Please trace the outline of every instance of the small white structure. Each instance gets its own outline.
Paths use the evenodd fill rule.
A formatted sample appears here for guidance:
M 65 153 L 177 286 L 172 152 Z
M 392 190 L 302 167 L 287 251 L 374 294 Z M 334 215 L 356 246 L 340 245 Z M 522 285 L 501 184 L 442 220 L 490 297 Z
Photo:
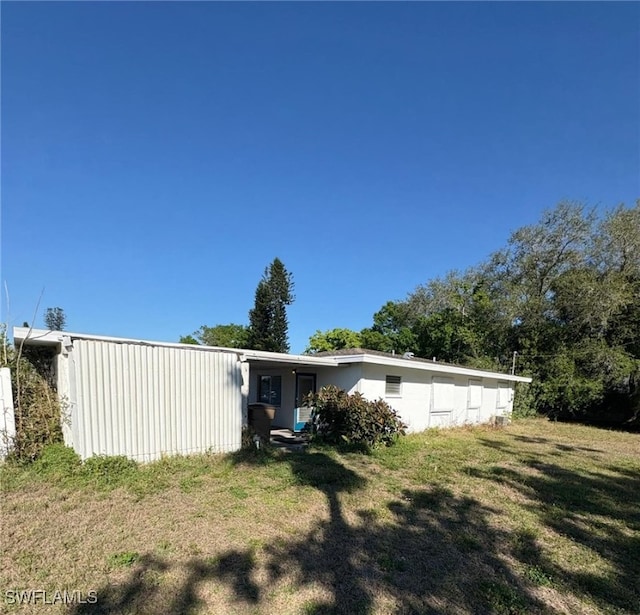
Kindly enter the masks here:
M 302 407 L 302 401 L 307 394 L 327 385 L 335 385 L 351 393 L 358 391 L 369 400 L 384 399 L 395 409 L 411 431 L 470 423 L 482 423 L 511 413 L 516 382 L 532 382 L 529 378 L 472 369 L 405 356 L 399 356 L 359 349 L 312 356 L 157 342 L 73 333 L 14 328 L 14 341 L 26 345 L 45 345 L 51 348 L 58 393 L 63 409 L 62 425 L 65 443 L 75 449 L 82 458 L 98 455 L 122 455 L 141 461 L 149 461 L 165 455 L 204 452 L 228 452 L 240 449 L 242 428 L 248 421 L 248 403 L 265 402 L 276 406 L 275 426 L 298 430 L 309 420 L 309 409 Z
M 15 420 L 11 381 L 9 368 L 0 368 L 0 459 L 3 459 L 11 448 L 15 435 Z

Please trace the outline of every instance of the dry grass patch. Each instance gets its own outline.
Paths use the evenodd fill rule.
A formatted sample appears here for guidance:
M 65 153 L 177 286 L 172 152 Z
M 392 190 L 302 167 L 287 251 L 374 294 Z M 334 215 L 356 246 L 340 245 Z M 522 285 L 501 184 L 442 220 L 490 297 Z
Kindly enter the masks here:
M 482 427 L 435 431 L 407 437 L 391 448 L 377 450 L 369 456 L 317 447 L 302 453 L 270 452 L 169 459 L 137 468 L 122 460 L 93 461 L 89 472 L 60 450 L 39 466 L 4 468 L 2 511 L 5 541 L 0 563 L 5 589 L 97 590 L 98 604 L 51 605 L 46 613 L 279 613 L 451 613 L 607 613 L 637 613 L 640 540 L 640 436 L 528 419 L 501 430 Z M 12 612 L 43 612 L 42 605 L 5 605 Z

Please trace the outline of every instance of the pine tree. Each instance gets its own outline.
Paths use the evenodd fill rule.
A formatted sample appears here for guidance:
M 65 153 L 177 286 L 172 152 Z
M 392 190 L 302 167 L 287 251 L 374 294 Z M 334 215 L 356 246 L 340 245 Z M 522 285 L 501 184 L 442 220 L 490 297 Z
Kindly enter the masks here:
M 288 323 L 286 311 L 286 307 L 294 301 L 292 273 L 288 272 L 280 259 L 276 258 L 265 270 L 263 277 L 256 288 L 254 308 L 249 312 L 249 348 L 254 349 L 285 353 L 289 351 L 288 334 Z
M 44 320 L 45 324 L 49 330 L 58 331 L 63 331 L 66 324 L 66 317 L 62 308 L 58 307 L 48 308 L 45 313 Z

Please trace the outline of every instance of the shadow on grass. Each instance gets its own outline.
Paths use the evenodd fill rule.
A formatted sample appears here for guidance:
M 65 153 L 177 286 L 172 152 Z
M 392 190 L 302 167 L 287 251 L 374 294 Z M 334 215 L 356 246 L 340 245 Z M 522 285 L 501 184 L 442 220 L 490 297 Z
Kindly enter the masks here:
M 558 451 L 567 452 L 587 452 L 602 453 L 602 449 L 596 449 L 589 447 L 585 447 L 581 446 L 560 444 L 547 438 L 517 435 L 513 435 L 512 439 L 518 442 L 537 444 L 544 444 L 552 446 Z
M 352 505 L 347 519 L 341 500 L 345 493 L 356 493 L 367 485 L 367 480 L 325 452 L 313 450 L 286 453 L 268 451 L 241 452 L 232 457 L 238 471 L 248 471 L 247 465 L 288 464 L 297 483 L 317 489 L 326 499 L 329 518 L 318 520 L 308 532 L 267 545 L 257 557 L 253 549 L 230 550 L 214 558 L 190 560 L 180 564 L 152 556 L 142 557 L 121 584 L 104 586 L 98 593 L 98 604 L 75 605 L 70 611 L 73 615 L 129 613 L 174 615 L 211 611 L 212 605 L 202 603 L 201 592 L 225 586 L 234 596 L 239 610 L 260 612 L 273 597 L 273 591 L 279 580 L 298 593 L 308 587 L 321 597 L 302 605 L 296 604 L 297 611 L 312 614 L 370 614 L 376 609 L 383 612 L 436 614 L 445 613 L 471 614 L 480 613 L 554 613 L 536 599 L 533 586 L 514 572 L 505 562 L 505 555 L 516 553 L 511 535 L 488 522 L 488 515 L 495 513 L 472 498 L 459 497 L 443 486 L 402 491 L 384 507 L 354 509 Z M 179 586 L 163 583 L 162 575 L 179 565 Z M 533 543 L 526 548 L 527 558 L 537 561 L 543 559 Z
M 251 579 L 251 574 L 254 564 L 251 554 L 228 553 L 219 558 L 207 560 L 193 559 L 182 565 L 183 579 L 177 590 L 164 588 L 161 582 L 161 575 L 173 567 L 163 558 L 148 554 L 140 558 L 126 581 L 118 585 L 107 585 L 98 591 L 97 602 L 93 604 L 87 602 L 73 605 L 69 612 L 75 615 L 91 614 L 95 615 L 180 614 L 194 613 L 198 611 L 208 612 L 206 606 L 198 596 L 198 592 L 202 584 L 216 580 L 220 580 L 229 584 L 235 593 L 239 603 L 254 604 L 258 602 L 259 588 Z
M 540 572 L 546 579 L 555 579 L 560 586 L 578 595 L 588 595 L 600 608 L 614 612 L 637 613 L 640 602 L 640 498 L 640 473 L 627 468 L 601 467 L 599 471 L 571 469 L 561 465 L 544 461 L 545 457 L 553 459 L 556 453 L 522 455 L 522 450 L 513 448 L 514 457 L 520 455 L 520 464 L 514 467 L 467 468 L 469 475 L 511 487 L 526 498 L 525 507 L 534 512 L 542 525 L 586 549 L 592 558 L 598 557 L 603 561 L 597 572 L 589 573 L 577 570 L 569 561 L 561 563 L 548 557 L 536 546 L 533 537 L 522 535 L 515 555 L 521 562 Z M 594 449 L 579 447 L 567 447 L 567 449 L 588 452 L 601 452 Z M 526 439 L 515 437 L 522 442 L 540 443 L 541 439 Z M 509 446 L 502 443 L 501 450 L 509 453 Z M 495 447 L 493 442 L 482 442 L 485 446 Z

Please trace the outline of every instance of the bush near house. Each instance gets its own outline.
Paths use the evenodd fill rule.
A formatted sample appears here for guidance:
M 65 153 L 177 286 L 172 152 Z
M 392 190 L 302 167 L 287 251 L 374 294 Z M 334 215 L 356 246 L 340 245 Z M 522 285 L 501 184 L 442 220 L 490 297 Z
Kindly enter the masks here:
M 7 341 L 6 326 L 2 325 L 0 329 L 1 346 L 0 367 L 10 368 L 15 417 L 16 435 L 9 444 L 9 458 L 22 462 L 31 462 L 40 457 L 45 447 L 62 441 L 62 427 L 61 422 L 62 408 L 55 387 L 55 379 L 50 350 L 42 347 L 15 348 Z
M 335 386 L 322 387 L 318 393 L 309 394 L 303 405 L 314 408 L 310 431 L 313 437 L 332 444 L 344 442 L 369 449 L 381 444 L 389 446 L 395 442 L 399 436 L 405 434 L 406 426 L 400 419 L 394 409 L 381 399 L 374 401 L 367 400 L 359 393 L 349 394 Z

